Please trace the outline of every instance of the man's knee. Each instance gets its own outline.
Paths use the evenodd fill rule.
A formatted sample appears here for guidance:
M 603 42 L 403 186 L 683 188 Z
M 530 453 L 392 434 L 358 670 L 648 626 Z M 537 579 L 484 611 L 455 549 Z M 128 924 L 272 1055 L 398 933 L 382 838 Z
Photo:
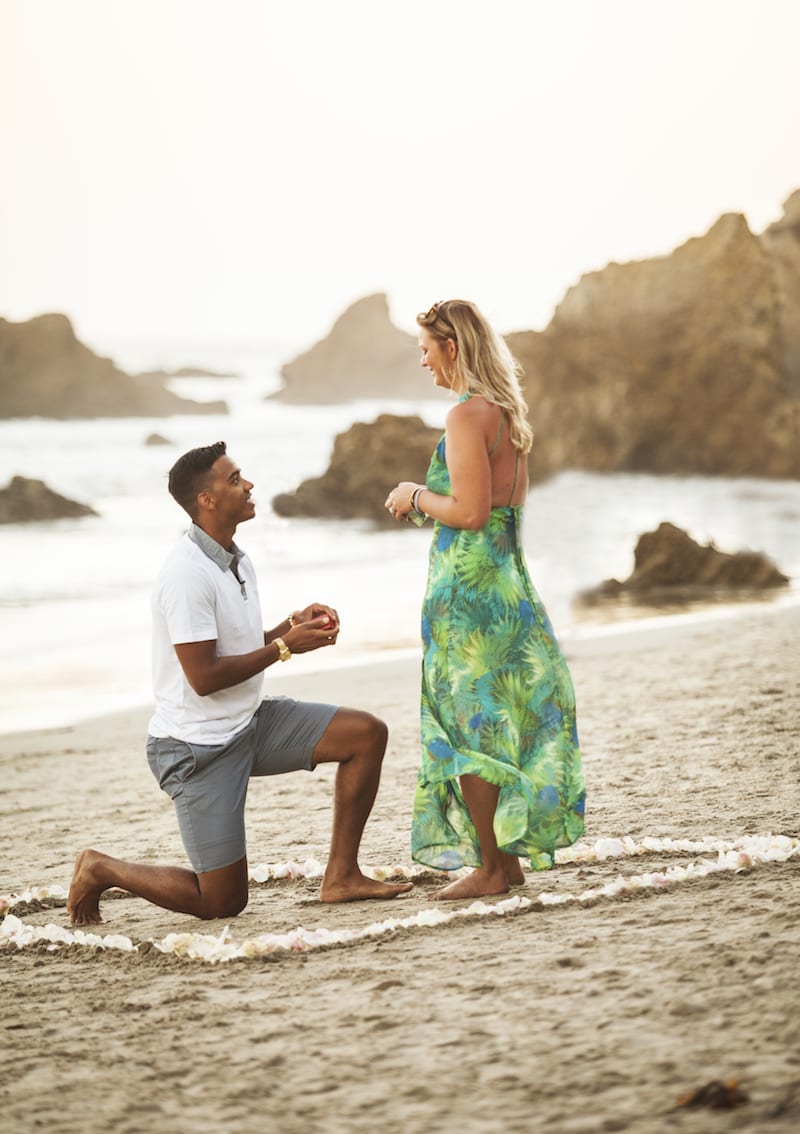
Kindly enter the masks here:
M 388 740 L 388 728 L 384 721 L 365 710 L 347 710 L 346 721 L 341 722 L 346 726 L 347 747 L 353 755 L 364 755 L 382 760 Z
M 249 896 L 249 885 L 246 858 L 243 857 L 234 864 L 205 874 L 198 875 L 201 900 L 198 916 L 205 920 L 234 917 L 243 911 L 247 905 Z
M 199 915 L 202 920 L 211 920 L 238 916 L 246 907 L 248 903 L 248 894 L 246 890 L 242 893 L 238 892 L 204 897 L 201 911 Z
M 388 741 L 388 727 L 383 720 L 365 711 L 360 711 L 359 716 L 361 727 L 360 738 L 362 748 L 382 759 Z
M 339 708 L 314 751 L 314 763 L 330 761 L 346 762 L 353 758 L 365 758 L 379 762 L 382 760 L 388 740 L 388 727 L 381 719 L 366 711 L 347 708 Z

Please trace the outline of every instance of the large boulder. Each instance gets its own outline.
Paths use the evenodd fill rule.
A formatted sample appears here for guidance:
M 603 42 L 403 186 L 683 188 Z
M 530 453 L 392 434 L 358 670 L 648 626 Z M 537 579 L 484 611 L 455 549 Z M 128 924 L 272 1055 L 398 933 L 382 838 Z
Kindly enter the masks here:
M 97 355 L 77 339 L 70 321 L 63 314 L 45 314 L 19 324 L 0 319 L 0 418 L 37 417 L 64 419 L 226 413 L 227 405 L 220 401 L 201 403 L 180 397 L 167 389 L 160 377 L 127 375 L 110 360 Z
M 69 499 L 53 491 L 41 480 L 14 476 L 5 489 L 0 489 L 0 523 L 25 523 L 99 515 L 91 507 Z
M 712 544 L 700 545 L 683 530 L 670 522 L 662 522 L 656 530 L 641 535 L 635 548 L 633 573 L 623 582 L 611 579 L 581 596 L 584 602 L 627 595 L 635 596 L 639 600 L 661 600 L 672 595 L 679 598 L 716 597 L 722 592 L 758 591 L 785 586 L 789 581 L 767 557 L 753 550 L 726 554 Z
M 391 323 L 386 295 L 380 293 L 363 298 L 352 305 L 339 317 L 329 334 L 310 349 L 282 367 L 284 387 L 269 396 L 285 402 L 305 404 L 331 404 L 364 398 L 369 399 L 381 398 L 419 401 L 433 396 L 430 375 L 419 366 L 419 351 L 415 337 L 400 330 Z
M 775 270 L 766 245 L 750 231 L 742 215 L 723 215 L 706 235 L 690 240 L 667 257 L 605 267 L 584 277 L 567 293 L 544 332 L 524 332 L 509 336 L 509 344 L 525 370 L 525 391 L 536 435 L 530 464 L 536 480 L 563 469 L 800 478 L 800 402 L 794 397 L 784 370 L 784 326 L 787 318 L 776 289 Z
M 383 507 L 387 494 L 401 480 L 424 482 L 431 455 L 441 435 L 441 429 L 429 427 L 417 416 L 402 416 L 382 414 L 372 423 L 356 423 L 336 437 L 329 466 L 324 475 L 302 482 L 295 492 L 276 495 L 272 502 L 273 509 L 280 517 L 308 516 L 328 518 L 361 518 L 393 523 Z

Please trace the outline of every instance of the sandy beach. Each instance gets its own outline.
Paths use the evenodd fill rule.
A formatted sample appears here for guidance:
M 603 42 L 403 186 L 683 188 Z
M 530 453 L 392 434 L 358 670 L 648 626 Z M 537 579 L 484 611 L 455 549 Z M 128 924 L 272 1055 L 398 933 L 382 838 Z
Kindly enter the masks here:
M 2 1127 L 74 1132 L 366 1131 L 587 1134 L 619 1130 L 639 1132 L 796 1131 L 800 1126 L 800 1033 L 797 986 L 800 957 L 800 855 L 754 866 L 742 851 L 736 869 L 682 878 L 690 864 L 717 861 L 717 851 L 641 850 L 643 840 L 712 840 L 721 846 L 746 836 L 800 835 L 800 607 L 762 605 L 704 621 L 670 621 L 573 642 L 568 655 L 577 693 L 588 793 L 586 847 L 618 851 L 528 875 L 520 904 L 498 917 L 483 909 L 438 925 L 414 924 L 332 945 L 212 963 L 153 948 L 174 933 L 221 935 L 227 923 L 233 944 L 302 929 L 360 930 L 389 918 L 411 919 L 436 907 L 428 898 L 439 878 L 422 874 L 410 895 L 391 903 L 322 906 L 314 879 L 287 878 L 252 884 L 250 905 L 237 920 L 205 923 L 161 911 L 125 894 L 103 900 L 100 933 L 127 936 L 134 951 L 40 944 L 0 949 L 3 1013 L 0 1088 Z M 0 737 L 3 772 L 1 895 L 68 885 L 75 851 L 86 844 L 136 860 L 185 863 L 171 804 L 153 781 L 143 755 L 149 707 L 64 728 Z M 390 738 L 381 789 L 363 844 L 363 867 L 411 867 L 407 836 L 418 752 L 418 661 L 411 659 L 310 675 L 268 674 L 267 690 L 368 707 L 389 722 Z M 334 769 L 314 773 L 252 783 L 248 803 L 249 864 L 325 861 Z M 735 1080 L 750 1100 L 730 1110 L 677 1104 L 711 1080 Z M 69 926 L 62 901 L 12 906 L 24 927 Z M 622 877 L 618 891 L 575 900 Z M 552 904 L 537 900 L 542 891 L 566 900 Z

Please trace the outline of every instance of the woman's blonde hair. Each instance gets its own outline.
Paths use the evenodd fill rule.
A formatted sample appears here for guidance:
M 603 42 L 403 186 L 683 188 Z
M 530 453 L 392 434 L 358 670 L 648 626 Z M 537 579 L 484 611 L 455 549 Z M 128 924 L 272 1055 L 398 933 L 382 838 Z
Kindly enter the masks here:
M 492 327 L 474 304 L 469 301 L 455 299 L 437 302 L 426 312 L 417 315 L 416 322 L 441 343 L 453 338 L 458 348 L 451 387 L 459 396 L 466 393 L 479 395 L 504 410 L 509 419 L 510 437 L 514 447 L 526 454 L 532 446 L 533 432 L 527 417 L 528 412 L 520 387 L 521 367 L 502 338 Z

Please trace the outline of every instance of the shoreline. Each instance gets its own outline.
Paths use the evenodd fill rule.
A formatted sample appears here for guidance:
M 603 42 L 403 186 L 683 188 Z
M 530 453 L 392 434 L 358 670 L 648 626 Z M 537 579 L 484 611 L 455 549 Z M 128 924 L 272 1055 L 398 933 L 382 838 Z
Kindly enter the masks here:
M 680 604 L 680 609 L 652 608 L 644 604 L 606 602 L 574 616 L 564 633 L 555 632 L 567 657 L 593 641 L 732 620 L 742 617 L 800 606 L 800 587 L 791 587 L 736 601 L 698 601 Z M 326 651 L 294 657 L 292 672 L 265 670 L 264 694 L 268 696 L 270 684 L 284 684 L 299 679 L 321 677 L 341 671 L 366 670 L 403 661 L 419 664 L 421 657 L 419 643 L 400 645 L 368 643 L 342 652 Z M 51 717 L 39 726 L 17 725 L 6 726 L 0 721 L 0 739 L 43 731 L 63 730 L 113 715 L 152 712 L 152 702 L 149 696 L 131 692 L 115 698 L 113 706 L 105 708 L 98 704 L 86 709 L 76 708 L 73 695 L 68 695 Z M 87 690 L 91 690 L 91 681 L 87 680 Z

